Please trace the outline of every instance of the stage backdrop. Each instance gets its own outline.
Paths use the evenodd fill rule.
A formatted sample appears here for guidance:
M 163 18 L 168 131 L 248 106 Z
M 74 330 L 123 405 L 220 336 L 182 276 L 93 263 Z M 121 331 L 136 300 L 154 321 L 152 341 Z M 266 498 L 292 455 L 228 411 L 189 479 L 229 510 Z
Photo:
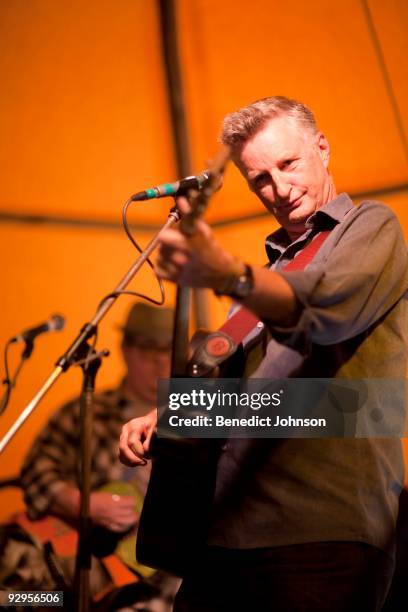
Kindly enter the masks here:
M 0 3 L 0 73 L 3 77 L 0 104 L 0 239 L 2 255 L 2 315 L 0 323 L 0 348 L 9 337 L 58 311 L 68 319 L 64 332 L 38 338 L 34 354 L 24 368 L 7 413 L 1 417 L 0 434 L 5 432 L 51 371 L 54 364 L 84 322 L 91 318 L 100 299 L 113 288 L 137 255 L 121 228 L 121 205 L 131 193 L 177 177 L 163 60 L 158 1 L 152 0 L 14 0 Z M 217 136 L 223 115 L 260 97 L 277 94 L 298 98 L 312 107 L 332 146 L 332 171 L 339 190 L 351 193 L 357 201 L 371 196 L 389 204 L 407 231 L 408 157 L 408 3 L 404 0 L 309 0 L 294 0 L 287 5 L 271 0 L 178 0 L 176 4 L 178 37 L 194 172 L 203 169 L 217 148 Z M 228 169 L 223 190 L 211 202 L 207 217 L 225 247 L 251 262 L 264 263 L 263 237 L 276 227 L 233 167 Z M 0 478 L 16 475 L 31 442 L 58 404 L 80 392 L 80 373 L 74 369 L 63 376 L 1 456 Z M 99 389 L 113 384 L 121 377 L 118 327 L 131 301 L 122 297 L 101 325 L 98 346 L 112 351 L 98 375 Z M 146 243 L 166 217 L 172 202 L 167 199 L 152 203 L 134 204 L 129 216 L 142 243 Z M 21 505 L 20 493 L 7 489 L 0 493 L 0 519 Z M 158 296 L 157 285 L 150 271 L 144 271 L 132 284 L 132 289 Z M 229 302 L 210 297 L 210 316 L 214 326 L 222 321 Z M 10 351 L 11 368 L 15 368 L 21 347 L 16 345 Z M 173 292 L 168 288 L 167 302 L 172 304 Z

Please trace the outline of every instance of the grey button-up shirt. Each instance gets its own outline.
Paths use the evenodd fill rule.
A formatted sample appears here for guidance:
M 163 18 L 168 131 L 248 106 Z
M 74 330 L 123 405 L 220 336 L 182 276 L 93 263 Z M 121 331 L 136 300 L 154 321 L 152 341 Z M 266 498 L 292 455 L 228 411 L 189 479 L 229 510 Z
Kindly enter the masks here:
M 407 250 L 397 218 L 386 206 L 367 200 L 356 208 L 346 194 L 342 194 L 309 217 L 304 235 L 292 243 L 282 228 L 267 238 L 266 247 L 272 267 L 281 273 L 293 289 L 302 307 L 298 323 L 290 329 L 266 324 L 273 336 L 257 366 L 249 375 L 261 378 L 299 377 L 368 379 L 373 378 L 402 379 L 406 374 L 407 308 L 406 294 L 408 285 Z M 213 521 L 210 532 L 209 543 L 234 548 L 248 548 L 320 541 L 359 540 L 389 551 L 392 541 L 400 492 L 403 482 L 403 465 L 400 440 L 391 438 L 367 438 L 363 439 L 320 439 L 230 440 L 220 459 Z M 313 260 L 305 270 L 284 272 L 281 268 L 305 246 L 311 237 L 323 229 L 332 230 Z M 251 337 L 248 342 L 248 353 L 256 349 Z

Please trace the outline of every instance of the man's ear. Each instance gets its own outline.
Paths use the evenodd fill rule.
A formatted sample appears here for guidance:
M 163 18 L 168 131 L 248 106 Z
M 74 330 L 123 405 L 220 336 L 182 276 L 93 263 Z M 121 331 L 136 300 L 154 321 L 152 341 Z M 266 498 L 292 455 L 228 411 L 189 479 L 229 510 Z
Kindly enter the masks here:
M 330 146 L 328 140 L 322 132 L 317 133 L 317 146 L 324 165 L 327 169 L 329 164 L 330 158 Z

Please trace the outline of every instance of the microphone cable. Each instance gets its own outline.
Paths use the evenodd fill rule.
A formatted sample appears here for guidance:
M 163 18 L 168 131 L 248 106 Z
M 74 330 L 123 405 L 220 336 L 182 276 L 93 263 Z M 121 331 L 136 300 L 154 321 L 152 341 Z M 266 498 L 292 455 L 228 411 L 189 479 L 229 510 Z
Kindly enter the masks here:
M 10 377 L 9 362 L 8 364 L 9 354 L 9 349 L 10 345 L 14 343 L 13 339 L 9 339 L 6 343 L 4 350 L 4 361 L 5 377 L 1 383 L 6 386 L 3 397 L 1 398 L 0 405 L 0 416 L 3 414 L 7 407 L 10 400 L 11 394 L 16 384 L 18 376 L 19 375 L 24 364 L 28 358 L 26 354 L 26 349 L 24 349 L 21 355 L 20 361 L 16 368 L 12 380 Z
M 127 290 L 112 292 L 104 296 L 100 302 L 98 308 L 108 299 L 114 297 L 121 295 L 128 295 L 140 298 L 158 306 L 162 306 L 165 302 L 165 290 L 163 282 L 158 276 L 153 263 L 148 256 L 145 261 L 151 269 L 158 283 L 160 294 L 160 299 L 151 298 L 150 296 L 135 291 Z M 142 254 L 143 250 L 134 237 L 130 229 L 127 215 L 129 207 L 132 203 L 137 201 L 132 196 L 127 199 L 122 208 L 122 222 L 124 230 L 128 238 L 137 251 Z

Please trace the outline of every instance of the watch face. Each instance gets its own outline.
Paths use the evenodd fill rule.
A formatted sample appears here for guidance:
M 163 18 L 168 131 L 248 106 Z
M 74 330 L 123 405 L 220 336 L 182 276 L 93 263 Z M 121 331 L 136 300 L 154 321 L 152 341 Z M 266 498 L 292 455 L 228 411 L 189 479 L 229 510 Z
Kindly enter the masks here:
M 239 297 L 247 297 L 251 291 L 253 286 L 253 279 L 251 274 L 245 274 L 240 276 L 237 280 L 234 289 L 234 293 Z
M 245 264 L 246 271 L 240 275 L 235 277 L 231 275 L 223 289 L 219 291 L 215 291 L 216 295 L 225 295 L 229 296 L 233 298 L 244 298 L 248 296 L 252 290 L 254 285 L 254 282 L 252 270 L 249 265 Z

